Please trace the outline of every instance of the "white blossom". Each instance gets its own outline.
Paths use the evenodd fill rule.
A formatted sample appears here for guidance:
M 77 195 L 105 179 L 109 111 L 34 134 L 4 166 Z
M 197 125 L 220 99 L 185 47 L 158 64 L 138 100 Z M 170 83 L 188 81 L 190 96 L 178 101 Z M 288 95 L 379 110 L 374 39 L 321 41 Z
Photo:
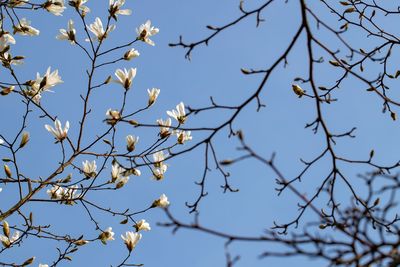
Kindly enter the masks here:
M 46 124 L 45 127 L 47 130 L 48 131 L 53 134 L 58 141 L 60 141 L 64 140 L 67 136 L 67 135 L 69 128 L 69 121 L 66 122 L 64 128 L 62 128 L 61 123 L 57 118 L 54 123 L 55 127 L 54 128 L 51 126 Z
M 131 152 L 135 149 L 135 147 L 139 140 L 139 137 L 135 137 L 134 135 L 128 135 L 127 137 L 126 135 L 127 149 L 130 153 Z
M 58 185 L 53 185 L 53 187 L 52 188 L 47 190 L 46 192 L 52 200 L 62 200 L 65 204 L 70 205 L 74 204 L 73 200 L 77 198 L 76 193 L 78 186 L 76 185 L 66 188 L 64 188 Z
M 151 228 L 148 222 L 147 222 L 143 219 L 139 221 L 135 224 L 136 231 L 142 231 L 140 230 L 146 231 L 150 231 L 151 229 Z
M 40 31 L 37 29 L 31 26 L 30 25 L 30 21 L 26 20 L 26 18 L 21 18 L 23 19 L 20 19 L 18 24 L 15 26 L 14 27 L 14 33 L 17 33 L 22 35 L 31 36 L 39 35 Z
M 57 16 L 61 16 L 63 12 L 66 8 L 64 5 L 64 0 L 46 0 L 48 1 L 44 3 L 44 8 L 49 12 Z
M 112 227 L 108 227 L 106 230 L 99 235 L 99 238 L 103 244 L 106 244 L 107 240 L 108 241 L 114 240 L 114 232 L 112 232 Z
M 185 122 L 186 118 L 185 107 L 183 102 L 181 102 L 176 106 L 176 110 L 167 111 L 167 114 L 171 117 L 175 119 L 180 123 L 183 124 Z
M 157 167 L 161 166 L 163 163 L 163 162 L 168 154 L 164 154 L 164 151 L 160 150 L 162 151 L 159 151 L 153 154 L 154 165 Z
M 139 241 L 142 237 L 143 236 L 139 233 L 131 232 L 132 231 L 127 231 L 125 235 L 125 238 L 122 234 L 121 237 L 123 239 L 125 244 L 126 244 L 127 248 L 130 252 L 134 249 Z
M 131 15 L 132 11 L 129 9 L 119 9 L 124 5 L 125 1 L 126 0 L 109 0 L 109 12 L 112 17 L 116 19 L 117 15 Z
M 162 180 L 164 177 L 165 172 L 166 172 L 168 167 L 167 166 L 166 164 L 162 164 L 152 170 L 153 174 L 153 178 L 158 181 Z
M 60 34 L 57 36 L 55 37 L 59 40 L 66 40 L 70 41 L 71 44 L 75 44 L 75 39 L 76 31 L 74 27 L 74 22 L 70 19 L 68 22 L 68 29 L 60 29 Z
M 139 56 L 141 54 L 138 51 L 133 48 L 132 48 L 126 52 L 123 57 L 123 59 L 128 61 Z
M 117 110 L 108 109 L 106 113 L 106 122 L 109 124 L 113 125 L 117 123 L 121 118 L 121 115 L 119 111 Z
M 24 58 L 23 56 L 19 56 L 13 57 L 8 52 L 4 52 L 1 57 L 1 61 L 6 62 L 9 64 L 14 65 L 19 65 L 23 64 L 23 60 Z
M 163 208 L 167 207 L 170 203 L 168 200 L 167 196 L 164 194 L 163 194 L 158 198 L 160 199 L 158 199 L 153 202 L 153 206 L 155 207 L 159 207 Z
M 148 89 L 147 90 L 149 98 L 148 101 L 148 106 L 150 106 L 155 103 L 155 102 L 157 99 L 160 92 L 160 89 L 154 88 L 150 89 L 152 90 Z
M 4 32 L 0 32 L 0 51 L 2 51 L 10 44 L 15 44 L 16 42 L 14 38 L 10 33 L 3 31 Z
M 90 9 L 86 6 L 83 5 L 89 0 L 70 0 L 69 3 L 69 5 L 74 6 L 76 10 L 80 10 L 85 14 L 90 12 Z
M 0 138 L 0 145 L 4 143 L 4 140 Z
M 63 199 L 66 200 L 66 204 L 73 204 L 73 199 L 77 198 L 76 193 L 78 186 L 76 185 L 69 187 L 66 189 L 64 189 L 64 192 Z
M 96 161 L 94 160 L 90 162 L 87 160 L 83 162 L 82 161 L 83 168 L 83 172 L 87 178 L 92 178 L 96 176 L 97 174 L 96 169 L 97 171 L 97 168 Z
M 111 176 L 111 182 L 115 182 L 116 180 L 120 175 L 120 174 L 124 169 L 120 167 L 117 163 L 115 163 L 112 165 Z
M 108 34 L 115 29 L 115 25 L 112 25 L 108 26 L 107 30 L 104 30 L 102 22 L 99 17 L 96 17 L 94 23 L 90 24 L 88 28 L 96 37 L 99 42 L 100 42 L 107 37 Z
M 11 237 L 3 236 L 5 235 L 0 235 L 0 240 L 4 246 L 5 247 L 7 248 L 11 246 L 11 244 L 12 244 L 18 240 L 20 236 L 20 232 L 19 231 L 15 231 Z
M 48 67 L 47 71 L 43 77 L 38 73 L 36 75 L 36 79 L 31 87 L 36 92 L 45 91 L 49 91 L 48 89 L 57 85 L 63 82 L 60 77 L 58 73 L 58 69 L 55 70 L 51 72 L 51 67 Z
M 160 127 L 160 137 L 163 138 L 168 137 L 170 134 L 169 129 L 172 123 L 171 118 L 167 118 L 165 121 L 161 119 L 158 119 L 157 122 Z
M 186 131 L 178 130 L 180 131 L 175 131 L 176 137 L 177 135 L 177 140 L 178 144 L 183 144 L 187 141 L 188 141 L 192 140 L 191 131 Z
M 135 78 L 136 74 L 136 68 L 131 68 L 128 70 L 124 68 L 124 70 L 120 69 L 118 69 L 115 71 L 115 75 L 117 78 L 117 80 L 114 80 L 115 82 L 121 84 L 127 91 L 131 86 L 133 78 Z
M 50 198 L 55 200 L 59 200 L 62 199 L 65 193 L 64 188 L 61 187 L 57 185 L 52 185 L 54 186 L 50 189 L 49 189 L 46 191 Z
M 49 265 L 47 264 L 39 264 L 39 266 L 37 267 L 49 267 Z
M 145 42 L 150 45 L 154 46 L 155 44 L 151 39 L 150 41 L 150 37 L 158 33 L 159 31 L 159 29 L 152 26 L 151 25 L 151 21 L 149 20 L 147 20 L 145 24 L 140 25 L 139 28 L 136 29 L 138 37 L 137 38 L 142 41 Z

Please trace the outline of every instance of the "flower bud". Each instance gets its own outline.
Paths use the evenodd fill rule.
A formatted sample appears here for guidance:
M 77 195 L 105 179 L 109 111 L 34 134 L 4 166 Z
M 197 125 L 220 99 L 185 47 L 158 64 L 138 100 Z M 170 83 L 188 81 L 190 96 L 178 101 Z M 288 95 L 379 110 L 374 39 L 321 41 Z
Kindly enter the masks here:
M 4 164 L 4 171 L 7 177 L 10 178 L 12 177 L 12 173 L 11 170 L 8 165 Z
M 21 148 L 23 147 L 28 143 L 29 139 L 29 134 L 28 132 L 24 132 L 22 136 L 22 137 L 19 147 Z
M 35 257 L 32 257 L 28 259 L 21 265 L 24 266 L 25 266 L 29 265 L 33 263 L 35 259 Z
M 9 86 L 11 87 L 2 87 L 2 90 L 0 91 L 0 95 L 5 96 L 12 92 L 13 91 L 15 87 L 13 86 Z
M 7 221 L 4 221 L 3 224 L 3 232 L 6 237 L 9 238 L 10 234 L 10 230 L 9 225 Z
M 299 85 L 295 84 L 294 85 L 293 83 L 292 88 L 295 94 L 299 96 L 299 98 L 303 96 L 305 93 L 305 92 Z

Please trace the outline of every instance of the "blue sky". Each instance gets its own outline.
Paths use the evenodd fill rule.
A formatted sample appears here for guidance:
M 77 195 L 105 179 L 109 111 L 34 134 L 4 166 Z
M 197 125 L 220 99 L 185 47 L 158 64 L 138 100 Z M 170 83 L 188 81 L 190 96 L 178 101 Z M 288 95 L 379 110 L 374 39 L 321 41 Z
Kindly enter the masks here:
M 142 43 L 133 45 L 141 54 L 139 58 L 101 69 L 94 80 L 102 81 L 118 68 L 136 67 L 138 72 L 128 102 L 132 110 L 142 107 L 147 101 L 147 88 L 158 87 L 161 91 L 157 104 L 137 120 L 152 123 L 160 117 L 166 118 L 165 110 L 171 110 L 181 101 L 192 107 L 201 107 L 209 104 L 209 96 L 213 96 L 218 104 L 238 104 L 255 90 L 262 76 L 243 76 L 239 68 L 266 68 L 287 45 L 298 27 L 300 18 L 297 2 L 277 3 L 272 10 L 264 13 L 266 20 L 259 28 L 255 28 L 255 18 L 250 18 L 211 41 L 208 47 L 199 47 L 193 51 L 191 62 L 184 58 L 185 50 L 178 48 L 170 48 L 167 44 L 177 41 L 180 34 L 188 41 L 198 40 L 210 33 L 206 25 L 222 25 L 239 15 L 238 1 L 172 1 L 149 0 L 145 1 L 127 1 L 126 7 L 133 9 L 132 17 L 119 16 L 116 30 L 104 46 L 110 47 L 132 40 L 136 37 L 135 28 L 149 18 L 161 32 L 152 38 L 156 44 L 155 48 Z M 315 135 L 303 126 L 315 118 L 315 109 L 312 100 L 296 97 L 291 90 L 293 79 L 306 73 L 305 39 L 303 35 L 288 58 L 289 64 L 287 68 L 280 66 L 272 76 L 260 98 L 266 108 L 257 113 L 255 103 L 248 105 L 233 125 L 234 129 L 243 131 L 249 144 L 266 157 L 277 151 L 276 163 L 287 177 L 294 177 L 302 167 L 299 158 L 310 159 L 323 149 L 321 135 Z M 200 204 L 200 220 L 205 226 L 236 234 L 257 236 L 273 225 L 273 221 L 286 222 L 295 218 L 298 200 L 288 191 L 277 198 L 275 176 L 271 170 L 257 162 L 249 160 L 227 168 L 232 186 L 241 190 L 237 193 L 222 194 L 223 179 L 214 168 L 208 179 L 206 189 L 209 194 Z M 26 55 L 25 65 L 17 67 L 17 73 L 23 80 L 34 79 L 36 72 L 44 73 L 48 66 L 59 70 L 64 83 L 54 88 L 54 92 L 43 96 L 42 105 L 63 121 L 69 120 L 71 124 L 69 136 L 76 138 L 81 109 L 80 94 L 84 94 L 88 63 L 83 52 L 66 42 L 55 40 L 59 28 L 66 28 L 68 19 L 79 20 L 70 8 L 59 18 L 42 11 L 26 15 L 41 32 L 39 37 L 17 37 L 14 53 Z M 357 126 L 357 139 L 339 141 L 336 149 L 345 155 L 366 158 L 370 150 L 374 147 L 378 161 L 395 162 L 398 146 L 395 141 L 400 131 L 387 114 L 380 114 L 381 106 L 376 97 L 361 90 L 359 84 L 348 82 L 335 96 L 342 100 L 324 109 L 328 124 L 338 131 L 346 131 L 353 126 Z M 120 210 L 142 210 L 162 193 L 167 194 L 172 204 L 171 211 L 186 223 L 194 220 L 185 205 L 186 201 L 192 202 L 200 191 L 194 183 L 200 179 L 204 163 L 204 148 L 170 160 L 166 178 L 160 182 L 152 181 L 149 173 L 144 171 L 142 177 L 133 177 L 125 187 L 118 191 L 89 194 L 89 199 Z M 152 210 L 137 219 L 146 219 L 152 225 L 152 231 L 146 232 L 133 254 L 133 262 L 153 266 L 225 266 L 224 240 L 193 231 L 180 230 L 173 236 L 170 230 L 156 226 L 156 222 L 165 222 L 166 218 L 162 210 Z M 32 114 L 27 129 L 31 135 L 31 141 L 20 157 L 26 174 L 32 177 L 45 176 L 56 166 L 60 156 L 59 148 L 44 127 L 50 121 L 39 117 L 41 113 L 36 110 Z M 60 232 L 96 236 L 93 225 L 82 207 L 43 203 L 34 203 L 25 207 L 23 211 L 33 211 L 39 223 L 48 224 Z M 99 212 L 93 212 L 105 228 L 112 225 L 117 239 L 105 246 L 98 242 L 83 247 L 73 257 L 72 263 L 64 263 L 59 266 L 103 266 L 118 263 L 126 252 L 119 235 L 130 229 L 128 225 L 119 225 L 119 219 Z M 321 262 L 303 258 L 283 259 L 258 259 L 258 255 L 267 249 L 281 249 L 272 244 L 233 243 L 230 247 L 231 253 L 242 257 L 237 266 L 287 266 L 291 264 L 298 266 L 321 266 Z M 93 111 L 88 122 L 87 141 L 106 126 L 102 123 L 105 111 L 120 101 L 123 89 L 115 84 L 102 87 L 90 102 Z M 63 245 L 30 238 L 21 246 L 3 255 L 16 261 L 35 255 L 38 262 L 51 264 L 56 254 L 55 246 Z M 1 134 L 11 137 L 20 121 L 20 98 L 14 97 L 0 98 Z M 220 160 L 237 156 L 238 140 L 227 138 L 229 132 L 225 130 L 217 134 L 214 143 Z M 298 186 L 299 190 L 310 195 L 327 172 L 328 161 L 323 161 Z M 187 127 L 215 126 L 230 114 L 219 112 L 210 112 L 188 118 Z M 122 149 L 126 134 L 140 135 L 139 149 L 145 148 L 146 142 L 156 137 L 156 131 L 137 129 L 123 125 L 118 135 Z M 90 0 L 87 5 L 92 9 L 86 20 L 91 23 L 97 15 L 105 19 L 108 0 Z M 14 202 L 16 187 L 5 185 L 1 194 L 1 210 Z M 321 83 L 332 80 L 331 71 L 320 67 L 318 79 Z M 368 170 L 342 166 L 346 173 L 353 176 L 356 184 L 355 174 Z M 194 132 L 193 144 L 205 134 Z M 338 194 L 348 200 L 349 192 L 344 190 Z M 264 1 L 252 1 L 248 7 L 255 6 Z M 7 157 L 7 152 L 0 148 L 0 156 Z M 94 159 L 89 157 L 79 157 L 77 164 L 86 159 Z M 77 22 L 78 37 L 83 30 Z M 305 220 L 312 218 L 312 213 L 306 213 Z M 126 51 L 113 54 L 115 58 Z

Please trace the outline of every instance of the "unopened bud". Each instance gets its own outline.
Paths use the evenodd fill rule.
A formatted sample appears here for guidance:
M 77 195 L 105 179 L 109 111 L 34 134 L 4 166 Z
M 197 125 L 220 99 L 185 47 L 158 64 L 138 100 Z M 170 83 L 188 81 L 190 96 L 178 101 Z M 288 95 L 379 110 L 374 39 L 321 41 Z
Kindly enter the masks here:
M 6 237 L 9 238 L 10 234 L 10 230 L 9 225 L 7 221 L 4 221 L 3 224 L 3 232 Z
M 5 164 L 4 167 L 4 171 L 7 177 L 10 178 L 12 177 L 12 173 L 11 170 L 8 165 Z
M 23 263 L 22 266 L 26 266 L 32 264 L 34 262 L 35 258 L 36 257 L 32 257 L 30 258 Z
M 0 93 L 2 96 L 6 96 L 7 95 L 13 91 L 15 87 L 13 86 L 9 86 L 11 87 L 2 87 L 2 91 L 1 89 Z
M 391 118 L 395 121 L 397 118 L 397 114 L 395 112 L 391 112 Z
M 233 160 L 229 159 L 224 160 L 220 161 L 220 164 L 223 165 L 229 165 L 233 163 Z
M 90 242 L 89 241 L 81 239 L 74 242 L 74 244 L 78 246 L 81 246 L 86 244 Z
M 292 88 L 295 94 L 299 96 L 299 98 L 303 96 L 305 93 L 305 92 L 299 85 L 295 84 L 294 85 L 293 83 Z
M 129 124 L 136 126 L 140 125 L 139 124 L 137 121 L 133 120 L 129 120 Z
M 251 71 L 247 69 L 243 68 L 241 68 L 241 72 L 246 75 L 251 74 Z
M 21 148 L 23 147 L 28 143 L 29 139 L 29 134 L 28 132 L 24 132 L 22 136 L 22 137 L 19 147 Z

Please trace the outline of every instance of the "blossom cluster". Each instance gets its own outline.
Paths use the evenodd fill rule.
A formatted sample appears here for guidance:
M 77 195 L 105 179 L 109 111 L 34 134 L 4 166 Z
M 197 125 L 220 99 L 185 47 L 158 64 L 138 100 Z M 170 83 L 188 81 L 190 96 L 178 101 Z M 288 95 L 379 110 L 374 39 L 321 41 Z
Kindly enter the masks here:
M 42 97 L 53 91 L 56 86 L 64 83 L 57 68 L 48 67 L 45 72 L 37 72 L 35 77 L 13 85 L 0 87 L 0 95 L 5 96 L 15 92 L 22 97 L 27 106 L 31 104 L 45 113 L 42 117 L 50 121 L 43 125 L 48 132 L 50 137 L 61 147 L 63 159 L 59 168 L 50 179 L 38 179 L 43 183 L 40 187 L 46 190 L 46 201 L 69 205 L 84 203 L 86 193 L 91 189 L 105 189 L 114 191 L 123 188 L 129 181 L 131 176 L 141 176 L 143 165 L 149 168 L 151 178 L 158 181 L 163 180 L 168 168 L 167 162 L 171 148 L 151 147 L 143 153 L 139 151 L 143 141 L 135 134 L 127 134 L 124 140 L 124 153 L 117 151 L 117 145 L 99 137 L 93 144 L 100 140 L 110 143 L 111 152 L 107 155 L 91 151 L 91 145 L 83 150 L 81 142 L 84 120 L 71 125 L 68 120 L 61 121 L 58 116 L 51 115 L 45 108 L 45 103 Z M 54 37 L 58 40 L 65 41 L 77 48 L 81 48 L 92 62 L 93 70 L 97 67 L 121 61 L 130 61 L 140 56 L 140 52 L 131 46 L 136 42 L 154 46 L 153 37 L 160 32 L 149 20 L 137 27 L 131 43 L 121 47 L 127 47 L 128 51 L 124 52 L 116 61 L 97 65 L 96 59 L 101 56 L 100 50 L 101 45 L 107 41 L 110 35 L 116 28 L 114 24 L 119 16 L 132 14 L 132 10 L 124 8 L 125 0 L 109 0 L 107 21 L 96 16 L 91 23 L 87 19 L 87 14 L 92 11 L 86 5 L 89 0 L 71 0 L 67 2 L 79 15 L 83 30 L 77 29 L 73 19 L 69 19 L 65 29 L 59 29 L 59 33 Z M 187 116 L 184 102 L 180 102 L 175 109 L 167 111 L 167 119 L 157 119 L 153 126 L 156 131 L 158 142 L 163 142 L 171 139 L 175 142 L 173 146 L 184 144 L 192 139 L 191 132 L 179 128 L 187 121 Z M 25 18 L 12 21 L 13 27 L 12 31 L 3 30 L 3 16 L 0 20 L 0 59 L 4 67 L 11 69 L 11 65 L 20 65 L 24 62 L 25 56 L 11 56 L 12 45 L 16 44 L 15 35 L 30 36 L 36 36 L 40 34 L 40 30 L 32 26 L 31 22 Z M 134 90 L 138 68 L 129 66 L 124 68 L 115 68 L 114 77 L 110 75 L 105 81 L 97 86 L 90 87 L 93 77 L 89 77 L 88 95 L 93 88 L 108 84 L 112 84 L 123 88 L 124 96 Z M 133 251 L 136 246 L 141 239 L 143 231 L 151 231 L 150 224 L 144 219 L 136 221 L 130 215 L 120 215 L 133 220 L 133 231 L 126 231 L 121 237 L 129 252 Z M 116 131 L 117 123 L 126 122 L 135 125 L 134 121 L 129 119 L 134 115 L 127 115 L 125 101 L 123 107 L 118 109 L 112 108 L 107 109 L 104 121 L 109 131 Z M 45 0 L 45 2 L 37 5 L 37 9 L 41 9 L 56 16 L 62 16 L 67 7 L 64 0 Z M 86 240 L 81 238 L 74 240 L 68 237 L 68 241 L 78 246 L 84 245 L 95 240 L 99 240 L 104 244 L 115 239 L 112 227 L 108 227 L 99 234 L 97 238 Z M 11 235 L 7 221 L 3 221 L 3 231 L 4 235 L 0 235 L 0 239 L 5 249 L 19 242 L 22 238 L 20 232 L 16 231 Z M 157 101 L 161 90 L 155 87 L 150 87 L 144 93 L 146 97 L 141 110 L 153 108 Z M 160 197 L 151 202 L 146 211 L 153 208 L 166 208 L 170 203 L 166 195 L 162 193 Z M 64 179 L 54 180 L 69 167 L 80 174 L 81 179 L 72 181 L 72 173 Z M 18 170 L 14 173 L 12 165 L 5 163 L 4 170 L 7 179 L 19 178 Z M 25 147 L 30 138 L 29 133 L 21 131 L 21 140 L 19 148 Z M 29 0 L 12 0 L 7 4 L 17 7 L 29 4 Z M 4 135 L 4 140 L 0 138 L 0 148 L 13 147 L 9 140 Z M 111 177 L 104 181 L 103 170 L 109 168 Z M 82 164 L 76 164 L 78 157 L 92 157 L 88 159 L 83 158 Z M 74 130 L 79 133 L 76 144 L 74 138 Z M 126 159 L 131 166 L 125 166 L 121 159 Z M 85 106 L 84 117 L 91 112 Z M 50 265 L 40 263 L 38 267 L 47 267 Z M 137 163 L 136 159 L 144 160 L 144 164 Z M 100 162 L 97 158 L 105 158 L 104 163 Z M 89 101 L 82 96 L 86 106 Z M 67 160 L 69 151 L 73 155 Z M 176 126 L 172 125 L 174 121 L 178 122 Z M 81 40 L 81 34 L 86 36 Z M 108 162 L 112 160 L 111 166 Z

